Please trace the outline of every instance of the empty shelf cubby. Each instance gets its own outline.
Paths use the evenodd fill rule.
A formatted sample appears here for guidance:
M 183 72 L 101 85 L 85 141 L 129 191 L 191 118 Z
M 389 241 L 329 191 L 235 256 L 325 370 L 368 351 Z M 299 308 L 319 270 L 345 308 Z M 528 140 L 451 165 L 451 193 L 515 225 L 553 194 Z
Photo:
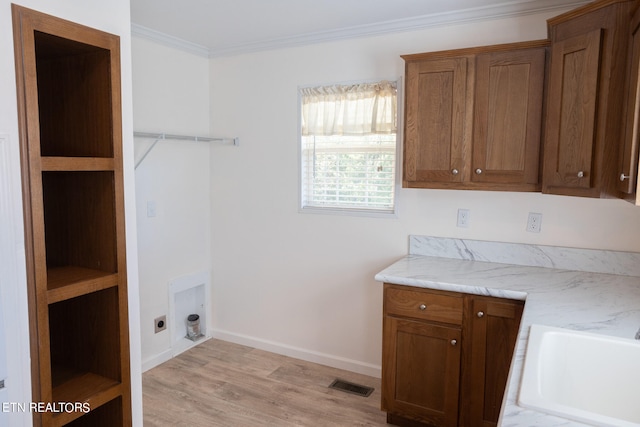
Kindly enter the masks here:
M 53 289 L 81 281 L 109 275 L 117 272 L 117 264 L 115 210 L 115 196 L 113 172 L 106 171 L 77 172 L 43 172 L 43 189 L 46 259 L 48 274 L 48 289 Z
M 46 156 L 81 157 L 112 157 L 114 152 L 113 147 L 110 62 L 110 50 L 36 31 L 34 35 L 37 73 L 41 155 Z
M 119 300 L 118 287 L 113 287 L 49 305 L 49 316 L 51 375 L 54 401 L 84 401 L 87 397 L 83 393 L 93 394 L 117 384 L 121 381 L 120 350 Z M 87 387 L 72 387 L 73 393 L 80 395 L 70 395 L 65 393 L 69 383 L 85 383 Z

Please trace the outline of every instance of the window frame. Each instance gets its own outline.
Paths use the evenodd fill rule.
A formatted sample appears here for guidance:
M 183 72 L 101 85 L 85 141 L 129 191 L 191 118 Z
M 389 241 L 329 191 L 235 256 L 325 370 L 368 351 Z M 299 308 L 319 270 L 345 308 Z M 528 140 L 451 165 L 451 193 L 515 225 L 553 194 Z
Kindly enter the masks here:
M 298 212 L 306 214 L 321 214 L 387 218 L 398 218 L 399 195 L 402 184 L 401 180 L 403 127 L 403 108 L 404 104 L 403 97 L 404 90 L 401 77 L 391 79 L 378 79 L 316 84 L 311 84 L 297 87 L 297 133 L 296 137 L 298 166 L 297 170 L 298 182 Z M 393 182 L 394 200 L 392 208 L 388 210 L 384 210 L 372 208 L 340 207 L 330 206 L 303 206 L 303 191 L 306 184 L 303 174 L 304 166 L 302 136 L 302 101 L 300 89 L 310 87 L 376 83 L 384 80 L 395 81 L 397 90 L 396 105 L 398 127 L 396 131 L 395 158 L 394 177 Z

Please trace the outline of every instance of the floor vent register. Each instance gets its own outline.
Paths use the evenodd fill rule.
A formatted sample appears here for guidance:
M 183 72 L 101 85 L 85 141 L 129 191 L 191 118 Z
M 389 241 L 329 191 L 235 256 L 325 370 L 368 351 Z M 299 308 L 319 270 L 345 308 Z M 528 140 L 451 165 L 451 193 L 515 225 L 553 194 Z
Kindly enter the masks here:
M 373 393 L 374 388 L 361 385 L 339 379 L 335 379 L 329 386 L 329 388 L 335 389 L 349 393 L 355 394 L 360 396 L 367 397 Z

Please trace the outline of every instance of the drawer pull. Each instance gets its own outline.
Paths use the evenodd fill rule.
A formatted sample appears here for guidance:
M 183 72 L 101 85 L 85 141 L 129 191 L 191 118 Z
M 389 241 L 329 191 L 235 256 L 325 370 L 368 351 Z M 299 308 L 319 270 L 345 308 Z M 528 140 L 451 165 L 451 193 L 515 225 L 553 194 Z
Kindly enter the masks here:
M 454 168 L 454 170 L 453 168 L 451 172 L 453 175 L 457 175 L 459 174 L 459 170 Z
M 484 313 L 483 311 L 479 311 L 477 314 L 477 317 L 480 318 L 484 317 Z
M 425 304 L 421 304 L 419 307 L 420 310 L 422 311 L 426 310 L 427 306 Z
M 585 176 L 584 171 L 580 171 L 577 173 L 577 177 L 579 178 L 583 178 Z
M 451 344 L 452 346 L 456 346 L 457 345 L 457 341 L 458 340 L 455 339 L 451 340 Z

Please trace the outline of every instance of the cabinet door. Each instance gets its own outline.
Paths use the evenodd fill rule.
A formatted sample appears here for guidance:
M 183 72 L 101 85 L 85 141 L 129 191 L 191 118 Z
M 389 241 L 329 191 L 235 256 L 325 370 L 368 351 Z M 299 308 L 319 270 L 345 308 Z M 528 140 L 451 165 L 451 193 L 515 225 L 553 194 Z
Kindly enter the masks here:
M 514 189 L 529 190 L 539 189 L 539 157 L 541 141 L 542 113 L 546 49 L 536 48 L 479 54 L 476 60 L 476 72 L 473 153 L 471 180 L 477 182 L 504 184 L 522 184 Z
M 589 190 L 594 186 L 595 162 L 594 154 L 596 133 L 596 122 L 602 29 L 597 29 L 583 34 L 552 43 L 552 47 L 548 103 L 544 165 L 543 192 L 560 193 L 553 187 Z
M 516 343 L 523 306 L 523 302 L 486 297 L 473 297 L 471 305 L 471 314 L 470 355 L 467 361 L 468 367 L 465 376 L 465 393 L 462 400 L 461 418 L 463 426 L 496 426 L 500 412 L 512 358 Z
M 406 69 L 407 84 L 406 89 L 405 139 L 404 152 L 404 176 L 405 186 L 412 186 L 412 183 L 427 182 L 448 183 L 462 181 L 464 175 L 465 129 L 467 121 L 467 58 L 429 59 L 407 62 Z
M 440 426 L 456 426 L 458 418 L 458 401 L 459 393 L 461 332 L 460 328 L 442 326 L 437 324 L 402 319 L 385 315 L 384 323 L 382 390 L 382 409 L 390 413 L 395 413 L 415 420 Z
M 630 55 L 631 61 L 627 83 L 628 88 L 627 93 L 626 118 L 624 142 L 622 147 L 618 189 L 624 193 L 631 194 L 636 191 L 638 164 L 638 131 L 640 108 L 640 10 L 633 17 L 631 26 L 632 30 L 631 38 Z

